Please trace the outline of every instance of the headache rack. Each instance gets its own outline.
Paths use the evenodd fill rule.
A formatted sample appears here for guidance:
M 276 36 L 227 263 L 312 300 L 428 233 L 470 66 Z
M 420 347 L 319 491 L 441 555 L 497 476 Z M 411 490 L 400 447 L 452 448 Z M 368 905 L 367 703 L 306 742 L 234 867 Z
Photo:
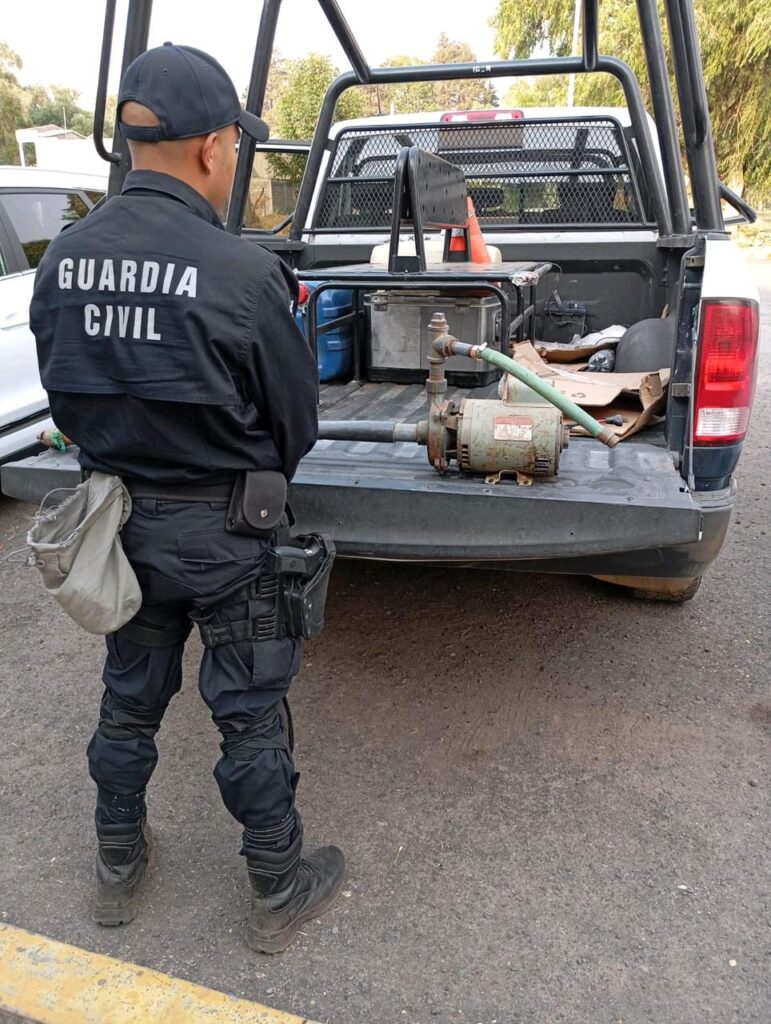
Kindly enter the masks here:
M 546 75 L 610 74 L 620 82 L 630 116 L 633 151 L 626 151 L 624 164 L 608 167 L 544 168 L 542 175 L 526 177 L 519 203 L 509 193 L 509 182 L 496 185 L 494 173 L 487 193 L 480 192 L 484 222 L 519 226 L 528 215 L 541 213 L 541 223 L 555 223 L 543 211 L 573 212 L 574 225 L 655 222 L 661 246 L 680 249 L 690 245 L 695 225 L 700 231 L 725 231 L 718 178 L 692 0 L 663 0 L 681 115 L 695 215 L 692 219 L 680 160 L 679 139 L 657 0 L 636 0 L 662 168 L 655 153 L 639 83 L 629 65 L 615 57 L 601 55 L 599 48 L 599 0 L 582 0 L 582 55 L 456 64 L 372 68 L 366 60 L 336 0 L 318 0 L 353 70 L 342 73 L 329 87 L 320 112 L 291 226 L 290 239 L 299 241 L 305 231 L 340 95 L 353 86 Z M 109 195 L 119 192 L 129 167 L 129 156 L 116 131 L 111 152 L 105 148 L 103 135 L 116 0 L 106 0 L 104 30 L 95 111 L 94 140 L 98 153 L 111 163 Z M 245 109 L 261 114 L 282 0 L 263 0 Z M 241 233 L 256 145 L 246 137 L 240 148 L 227 219 L 228 231 Z M 147 47 L 153 0 L 129 0 L 121 71 Z M 564 178 L 576 177 L 572 189 L 555 173 L 558 169 Z M 640 174 L 630 173 L 630 155 L 636 168 L 639 160 Z M 722 195 L 736 206 L 736 198 L 723 188 Z M 635 186 L 635 177 L 645 185 L 643 196 Z M 319 218 L 331 218 L 334 212 L 325 208 Z M 617 136 L 609 152 L 622 149 Z M 576 151 L 575 139 L 564 148 Z M 414 140 L 424 149 L 430 150 L 423 140 Z
M 633 168 L 629 143 L 618 120 L 607 116 L 583 116 L 579 118 L 531 118 L 514 121 L 350 127 L 342 129 L 335 138 L 320 199 L 312 227 L 315 232 L 368 231 L 389 228 L 393 216 L 392 201 L 397 156 L 404 145 L 413 145 L 439 156 L 459 167 L 465 174 L 468 192 L 482 226 L 504 229 L 554 225 L 571 228 L 617 225 L 648 227 L 653 223 Z

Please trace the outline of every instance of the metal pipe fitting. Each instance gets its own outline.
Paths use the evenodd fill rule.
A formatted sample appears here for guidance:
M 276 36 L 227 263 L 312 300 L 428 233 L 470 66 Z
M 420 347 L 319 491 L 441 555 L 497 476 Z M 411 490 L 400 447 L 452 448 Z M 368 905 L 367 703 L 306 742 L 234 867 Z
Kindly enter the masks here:
M 319 440 L 344 441 L 361 441 L 385 443 L 418 442 L 418 424 L 402 423 L 392 421 L 371 421 L 365 420 L 340 421 L 320 420 L 319 425 Z

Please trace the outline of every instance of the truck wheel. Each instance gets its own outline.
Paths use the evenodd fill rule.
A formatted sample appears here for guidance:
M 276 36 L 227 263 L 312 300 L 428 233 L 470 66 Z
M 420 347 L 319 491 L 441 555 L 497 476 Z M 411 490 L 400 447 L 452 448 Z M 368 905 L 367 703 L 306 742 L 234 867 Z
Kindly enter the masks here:
M 619 576 L 598 576 L 595 578 L 611 583 L 625 587 L 638 599 L 650 601 L 660 601 L 681 604 L 692 599 L 698 591 L 702 580 L 701 576 L 684 578 Z

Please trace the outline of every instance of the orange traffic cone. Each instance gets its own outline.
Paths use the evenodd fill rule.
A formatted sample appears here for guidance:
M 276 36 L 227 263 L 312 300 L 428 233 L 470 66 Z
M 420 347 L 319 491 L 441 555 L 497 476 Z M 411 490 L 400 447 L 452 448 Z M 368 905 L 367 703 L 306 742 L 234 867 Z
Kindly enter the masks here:
M 452 228 L 451 233 L 448 252 L 450 261 L 464 261 L 469 258 L 466 252 L 465 233 L 463 229 Z
M 477 217 L 472 197 L 467 196 L 468 210 L 468 215 L 467 226 L 469 231 L 470 245 L 470 261 L 477 263 L 488 263 L 490 259 Z

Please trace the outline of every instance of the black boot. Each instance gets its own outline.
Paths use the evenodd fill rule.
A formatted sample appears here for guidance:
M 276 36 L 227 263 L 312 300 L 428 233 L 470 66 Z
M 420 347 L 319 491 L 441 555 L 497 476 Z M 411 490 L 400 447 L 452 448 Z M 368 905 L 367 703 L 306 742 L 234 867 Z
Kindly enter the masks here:
M 138 896 L 147 865 L 152 844 L 152 837 L 146 819 L 142 818 L 138 823 L 97 824 L 98 850 L 96 860 L 96 902 L 93 916 L 96 923 L 106 926 L 115 926 L 131 922 L 136 917 Z
M 253 892 L 246 934 L 247 944 L 254 950 L 265 953 L 279 953 L 290 945 L 303 923 L 319 916 L 331 907 L 342 886 L 345 864 L 342 852 L 334 846 L 319 848 L 306 859 L 302 858 L 302 830 L 298 827 L 289 846 L 283 850 L 267 849 L 256 850 L 245 842 L 249 877 Z M 249 839 L 254 840 L 260 833 L 250 832 Z

